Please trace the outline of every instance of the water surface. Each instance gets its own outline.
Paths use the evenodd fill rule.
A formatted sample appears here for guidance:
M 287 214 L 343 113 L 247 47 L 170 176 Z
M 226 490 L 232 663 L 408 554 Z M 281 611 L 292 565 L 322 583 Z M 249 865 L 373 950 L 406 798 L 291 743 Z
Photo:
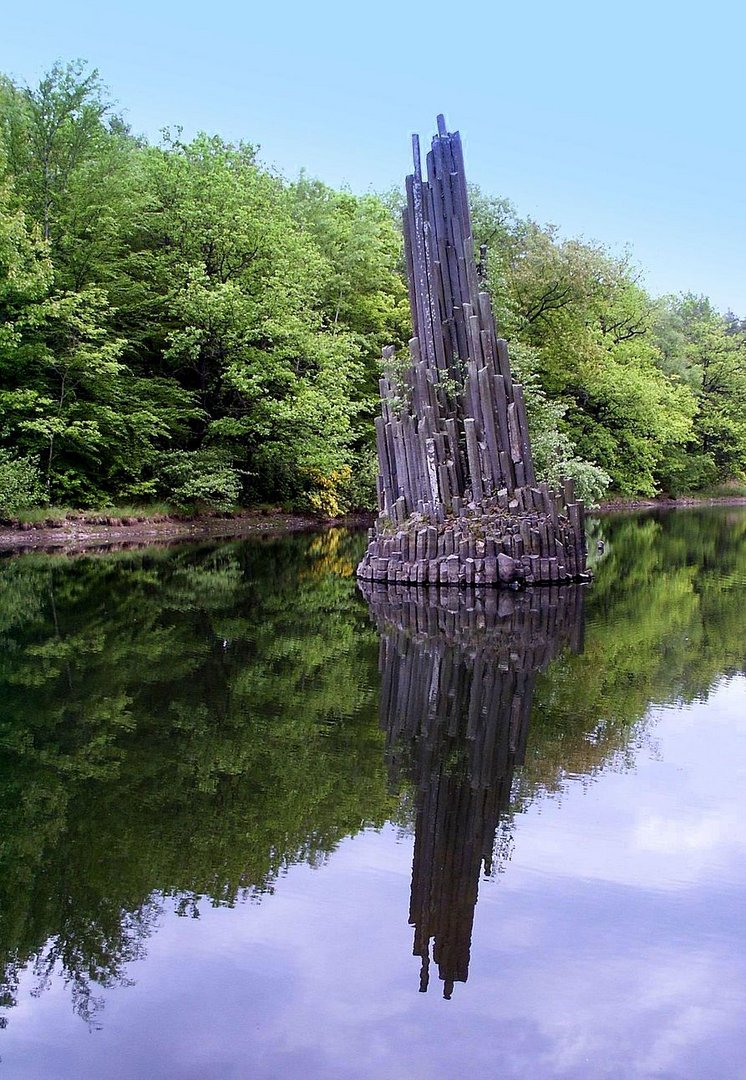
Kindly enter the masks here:
M 351 574 L 364 540 L 344 533 L 80 558 L 27 556 L 0 562 L 0 961 L 4 1031 L 0 1031 L 0 1075 L 23 1078 L 454 1077 L 473 1067 L 498 1077 L 744 1077 L 746 821 L 746 513 L 742 508 L 621 516 L 593 524 L 606 543 L 593 586 L 477 599 L 388 590 L 363 598 Z

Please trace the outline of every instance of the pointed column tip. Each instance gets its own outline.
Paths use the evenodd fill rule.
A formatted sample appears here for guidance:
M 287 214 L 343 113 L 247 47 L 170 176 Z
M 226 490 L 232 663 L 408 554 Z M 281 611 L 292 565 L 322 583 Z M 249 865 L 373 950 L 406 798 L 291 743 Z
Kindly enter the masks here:
M 437 114 L 437 124 L 438 134 L 441 136 L 447 136 L 447 128 L 444 116 L 443 114 Z
M 421 183 L 422 175 L 422 171 L 419 134 L 412 134 L 412 148 L 414 168 L 414 174 L 417 181 Z

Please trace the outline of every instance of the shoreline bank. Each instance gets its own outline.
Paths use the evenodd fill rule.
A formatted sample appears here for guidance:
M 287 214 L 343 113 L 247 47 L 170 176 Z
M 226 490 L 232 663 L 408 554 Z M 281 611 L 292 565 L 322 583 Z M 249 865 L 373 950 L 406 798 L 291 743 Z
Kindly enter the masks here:
M 739 506 L 746 505 L 746 496 L 735 495 L 731 496 L 664 498 L 615 499 L 607 500 L 587 512 L 594 515 L 627 511 L 655 509 L 675 509 L 698 508 L 718 506 Z
M 88 551 L 125 550 L 165 544 L 278 535 L 336 527 L 365 528 L 374 522 L 374 514 L 361 513 L 334 519 L 315 516 L 309 513 L 287 513 L 280 510 L 247 510 L 232 514 L 211 514 L 188 516 L 159 514 L 147 516 L 117 518 L 103 513 L 85 513 L 65 519 L 47 519 L 41 522 L 0 525 L 0 554 L 40 552 L 74 553 Z M 588 513 L 595 515 L 658 509 L 694 508 L 716 506 L 746 506 L 746 496 L 708 498 L 654 499 L 609 499 Z
M 302 513 L 286 513 L 279 510 L 263 511 L 247 510 L 231 515 L 210 514 L 189 516 L 160 514 L 118 518 L 103 514 L 90 513 L 63 519 L 0 526 L 0 554 L 35 552 L 72 553 L 86 551 L 124 550 L 159 545 L 206 540 L 235 539 L 257 535 L 267 536 L 317 530 L 333 524 L 341 525 L 351 523 L 352 519 L 329 520 Z

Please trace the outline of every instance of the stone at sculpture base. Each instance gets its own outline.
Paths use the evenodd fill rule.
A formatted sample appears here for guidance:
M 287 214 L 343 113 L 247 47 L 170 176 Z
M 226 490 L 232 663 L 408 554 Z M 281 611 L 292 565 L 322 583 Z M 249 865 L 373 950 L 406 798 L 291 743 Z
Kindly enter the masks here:
M 382 515 L 376 528 L 370 531 L 368 548 L 357 570 L 357 576 L 368 581 L 450 586 L 540 584 L 587 580 L 582 504 L 578 502 L 567 505 L 561 497 L 551 495 L 547 490 L 522 488 L 508 494 L 504 491 L 479 503 L 458 504 L 455 512 L 433 522 L 425 514 L 415 513 L 398 526 Z

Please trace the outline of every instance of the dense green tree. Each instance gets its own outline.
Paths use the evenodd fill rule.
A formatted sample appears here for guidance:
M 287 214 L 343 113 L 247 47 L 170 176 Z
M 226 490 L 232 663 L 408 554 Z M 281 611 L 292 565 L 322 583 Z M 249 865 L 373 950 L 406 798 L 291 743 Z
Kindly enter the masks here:
M 696 405 L 693 428 L 685 451 L 675 465 L 669 486 L 676 490 L 691 490 L 744 475 L 746 471 L 746 332 L 742 323 L 731 313 L 723 317 L 706 298 L 689 294 L 676 299 L 670 298 L 662 305 L 658 323 L 668 365 L 677 365 L 681 376 L 691 389 Z
M 161 378 L 141 378 L 123 361 L 129 342 L 115 332 L 109 295 L 103 284 L 114 260 L 110 250 L 106 273 L 103 238 L 117 206 L 109 188 L 114 174 L 108 152 L 113 136 L 102 127 L 105 110 L 96 73 L 84 77 L 79 64 L 53 70 L 36 91 L 1 87 L 6 109 L 4 162 L 8 166 L 0 190 L 0 438 L 21 461 L 39 461 L 47 499 L 80 504 L 103 503 L 109 498 L 149 492 L 148 476 L 162 446 L 182 434 L 189 419 L 197 415 L 189 393 Z M 106 191 L 99 190 L 90 169 L 98 170 Z
M 23 459 L 40 461 L 47 498 L 80 503 L 104 502 L 110 493 L 127 494 L 136 492 L 161 440 L 168 441 L 192 410 L 188 396 L 163 379 L 139 379 L 121 362 L 125 344 L 107 330 L 107 297 L 101 288 L 93 285 L 77 292 L 52 290 L 53 272 L 48 255 L 48 244 L 27 227 L 23 212 L 17 210 L 3 214 L 3 192 L 0 188 L 0 309 L 4 318 L 0 338 L 0 441 Z
M 536 384 L 554 407 L 555 423 L 538 423 L 535 438 L 540 447 L 550 438 L 572 463 L 575 454 L 581 463 L 573 469 L 583 474 L 582 461 L 593 462 L 610 475 L 615 489 L 624 494 L 654 494 L 670 460 L 691 440 L 695 402 L 691 389 L 670 367 L 666 369 L 653 329 L 655 306 L 637 282 L 628 259 L 614 257 L 599 246 L 561 238 L 555 228 L 519 218 L 505 200 L 490 199 L 473 191 L 475 242 L 489 245 L 487 279 L 493 294 L 502 297 L 497 310 L 504 334 L 517 342 L 518 370 L 531 389 Z
M 123 253 L 121 233 L 127 202 L 136 197 L 130 165 L 130 152 L 135 145 L 121 119 L 114 113 L 98 73 L 81 61 L 56 66 L 34 87 L 16 87 L 6 80 L 0 88 L 7 166 L 29 217 L 39 224 L 43 237 L 48 241 L 58 287 L 76 290 L 105 279 Z
M 359 347 L 348 333 L 337 333 L 324 325 L 319 294 L 326 270 L 325 259 L 292 218 L 292 202 L 283 183 L 257 165 L 252 147 L 227 145 L 218 139 L 201 136 L 188 144 L 167 136 L 162 147 L 143 150 L 138 165 L 146 201 L 136 226 L 129 273 L 145 294 L 143 342 L 150 366 L 196 393 L 204 419 L 193 431 L 188 449 L 208 448 L 246 476 L 248 491 L 258 497 L 298 497 L 351 467 L 352 422 L 360 395 Z
M 132 136 L 116 111 L 96 70 L 78 62 L 56 66 L 33 88 L 0 78 L 0 439 L 7 474 L 41 468 L 46 499 L 91 504 L 119 498 L 165 498 L 181 506 L 278 499 L 332 512 L 373 503 L 375 471 L 373 427 L 381 346 L 392 343 L 405 353 L 410 327 L 396 198 L 337 191 L 304 175 L 291 184 L 260 164 L 252 147 L 203 134 L 188 142 L 168 132 L 157 147 Z M 596 500 L 609 482 L 618 494 L 677 492 L 743 476 L 746 457 L 743 417 L 744 327 L 736 315 L 721 316 L 700 298 L 653 302 L 628 259 L 517 214 L 508 201 L 472 193 L 475 243 L 489 246 L 483 274 L 526 392 L 539 471 L 548 480 L 571 472 L 587 500 Z
M 309 234 L 327 263 L 320 295 L 326 325 L 347 331 L 354 335 L 370 371 L 375 373 L 382 348 L 388 344 L 402 349 L 411 335 L 411 323 L 406 285 L 401 272 L 403 254 L 401 233 L 387 205 L 376 195 L 357 196 L 347 191 L 336 191 L 304 175 L 291 187 L 294 216 Z

